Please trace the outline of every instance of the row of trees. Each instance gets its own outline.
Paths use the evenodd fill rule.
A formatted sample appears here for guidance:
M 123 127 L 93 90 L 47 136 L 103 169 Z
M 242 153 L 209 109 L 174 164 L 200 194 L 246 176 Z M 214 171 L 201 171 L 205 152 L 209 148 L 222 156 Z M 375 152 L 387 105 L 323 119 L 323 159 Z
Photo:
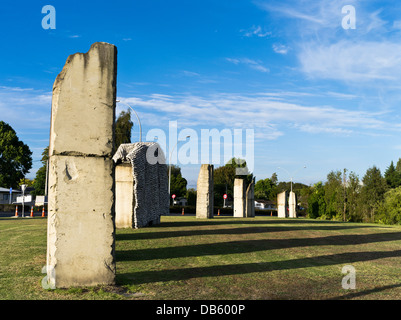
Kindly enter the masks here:
M 361 180 L 354 172 L 349 172 L 345 169 L 342 171 L 331 171 L 327 176 L 327 180 L 325 183 L 319 182 L 311 187 L 302 190 L 303 195 L 306 196 L 307 215 L 311 218 L 316 218 L 358 222 L 375 222 L 389 224 L 397 224 L 401 223 L 401 159 L 399 159 L 396 167 L 392 161 L 383 176 L 380 169 L 375 166 L 368 169 Z

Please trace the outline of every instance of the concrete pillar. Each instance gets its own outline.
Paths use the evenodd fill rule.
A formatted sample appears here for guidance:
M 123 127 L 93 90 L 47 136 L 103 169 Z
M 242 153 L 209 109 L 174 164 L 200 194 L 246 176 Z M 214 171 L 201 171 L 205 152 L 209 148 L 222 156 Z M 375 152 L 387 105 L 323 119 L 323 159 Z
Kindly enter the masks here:
M 254 192 L 255 178 L 253 178 L 246 191 L 246 209 L 245 216 L 248 217 L 255 217 L 255 213 L 254 196 Z
M 245 211 L 246 202 L 245 197 L 246 193 L 245 184 L 245 180 L 240 178 L 235 178 L 234 183 L 234 201 L 233 203 L 234 217 L 246 217 L 246 209 Z
M 169 211 L 168 179 L 165 158 L 160 146 L 154 142 L 138 142 L 130 144 L 121 144 L 113 158 L 116 163 L 116 228 L 139 228 L 159 224 L 161 215 L 167 215 Z
M 49 185 L 48 208 L 47 257 L 47 280 L 50 285 L 58 288 L 76 286 L 92 286 L 100 284 L 113 284 L 115 280 L 115 231 L 113 218 L 114 214 L 114 165 L 112 159 L 114 144 L 114 134 L 117 62 L 117 50 L 115 46 L 107 43 L 99 42 L 93 44 L 87 54 L 79 53 L 69 56 L 63 69 L 54 82 L 53 91 L 49 153 Z
M 297 218 L 296 205 L 296 197 L 295 192 L 289 192 L 288 202 L 289 204 L 289 218 Z
M 289 217 L 288 216 L 288 193 L 287 191 L 283 191 L 277 195 L 277 207 L 278 217 L 283 218 Z
M 134 180 L 132 172 L 132 165 L 129 163 L 122 163 L 115 166 L 115 188 L 116 192 L 115 211 L 115 224 L 116 228 L 132 228 L 134 224 L 133 221 L 133 211 L 134 201 L 135 197 L 133 188 Z
M 196 212 L 196 218 L 213 218 L 214 214 L 214 201 L 213 182 L 214 184 L 213 176 L 214 166 L 209 164 L 202 164 L 200 170 L 197 183 L 197 189 Z

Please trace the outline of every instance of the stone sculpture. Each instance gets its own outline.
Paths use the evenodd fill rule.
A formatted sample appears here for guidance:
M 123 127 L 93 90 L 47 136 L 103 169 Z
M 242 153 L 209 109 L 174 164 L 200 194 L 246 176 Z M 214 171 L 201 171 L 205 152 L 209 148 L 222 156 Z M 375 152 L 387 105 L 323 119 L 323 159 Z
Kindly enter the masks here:
M 248 217 L 255 217 L 255 210 L 254 191 L 255 181 L 255 177 L 254 177 L 251 182 L 248 186 L 246 192 L 246 197 L 245 195 L 246 200 L 246 204 L 245 205 L 246 209 L 245 216 Z
M 278 217 L 283 218 L 289 217 L 288 216 L 288 191 L 283 191 L 277 195 L 277 207 Z
M 289 208 L 288 213 L 289 218 L 297 218 L 296 205 L 296 197 L 295 192 L 291 191 L 292 192 L 289 192 L 288 202 Z
M 152 142 L 139 142 L 130 144 L 121 144 L 113 158 L 116 164 L 116 215 L 115 219 L 117 228 L 140 228 L 160 223 L 160 216 L 169 214 L 169 208 L 168 181 L 167 168 L 164 154 L 159 144 Z
M 214 181 L 213 178 L 214 170 L 214 166 L 209 164 L 202 164 L 200 170 L 197 183 L 197 189 L 196 212 L 196 218 L 213 218 L 214 214 L 214 200 L 213 185 Z
M 53 90 L 49 154 L 48 232 L 47 237 L 47 281 L 53 287 L 90 286 L 101 284 L 113 284 L 115 280 L 115 233 L 113 217 L 114 213 L 114 168 L 112 159 L 114 144 L 114 129 L 116 96 L 117 50 L 115 46 L 104 42 L 98 42 L 93 44 L 87 53 L 77 53 L 69 56 L 63 69 L 54 82 Z
M 234 211 L 233 216 L 236 217 L 246 217 L 246 198 L 245 200 L 246 193 L 245 180 L 241 178 L 235 178 L 234 183 L 234 196 L 233 209 Z

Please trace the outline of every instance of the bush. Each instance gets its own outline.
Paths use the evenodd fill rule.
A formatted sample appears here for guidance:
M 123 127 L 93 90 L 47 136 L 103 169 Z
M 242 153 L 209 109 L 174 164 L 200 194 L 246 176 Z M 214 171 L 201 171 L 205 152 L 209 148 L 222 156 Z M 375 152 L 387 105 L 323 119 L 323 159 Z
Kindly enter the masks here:
M 379 204 L 377 209 L 377 213 L 375 217 L 375 222 L 387 224 L 401 224 L 401 187 L 397 187 L 399 188 L 392 189 L 385 193 L 384 197 L 384 201 Z

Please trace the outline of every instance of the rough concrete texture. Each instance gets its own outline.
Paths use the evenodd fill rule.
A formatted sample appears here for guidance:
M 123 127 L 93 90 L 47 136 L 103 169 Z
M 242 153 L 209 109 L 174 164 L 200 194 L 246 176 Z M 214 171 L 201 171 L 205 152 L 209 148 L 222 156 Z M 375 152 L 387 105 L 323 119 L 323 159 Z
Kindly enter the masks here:
M 277 195 L 277 207 L 278 217 L 284 218 L 288 217 L 288 193 L 287 191 L 283 191 Z
M 209 164 L 202 164 L 200 170 L 197 183 L 197 189 L 196 212 L 196 218 L 213 218 L 214 216 L 213 209 L 214 211 L 214 194 L 213 190 L 214 178 L 214 166 Z
M 152 142 L 139 142 L 130 144 L 122 144 L 112 158 L 117 163 L 116 170 L 116 227 L 121 228 L 139 228 L 159 224 L 161 215 L 167 215 L 169 211 L 168 178 L 165 156 L 159 144 Z
M 297 218 L 296 205 L 296 196 L 294 192 L 292 191 L 293 192 L 289 192 L 288 202 L 289 210 L 288 209 L 289 214 L 289 218 Z
M 133 210 L 134 204 L 134 193 L 133 189 L 134 183 L 134 179 L 132 169 L 132 165 L 129 163 L 122 163 L 115 166 L 115 193 L 116 197 L 115 206 L 115 224 L 116 228 L 132 228 L 134 225 L 134 214 Z
M 253 178 L 251 182 L 248 186 L 246 192 L 246 209 L 245 216 L 248 217 L 255 217 L 255 211 L 254 192 L 255 178 Z
M 245 180 L 240 178 L 235 178 L 234 183 L 234 201 L 233 203 L 234 217 L 246 217 L 246 198 L 245 200 L 246 193 L 245 184 Z
M 114 138 L 115 105 L 116 91 L 117 51 L 115 46 L 105 43 L 94 43 L 87 54 L 79 53 L 69 56 L 62 71 L 55 80 L 53 93 L 49 153 L 49 196 L 47 250 L 47 277 L 49 282 L 57 288 L 76 286 L 91 286 L 101 284 L 113 284 L 115 280 L 115 234 L 113 217 L 114 213 L 114 167 L 112 157 Z

